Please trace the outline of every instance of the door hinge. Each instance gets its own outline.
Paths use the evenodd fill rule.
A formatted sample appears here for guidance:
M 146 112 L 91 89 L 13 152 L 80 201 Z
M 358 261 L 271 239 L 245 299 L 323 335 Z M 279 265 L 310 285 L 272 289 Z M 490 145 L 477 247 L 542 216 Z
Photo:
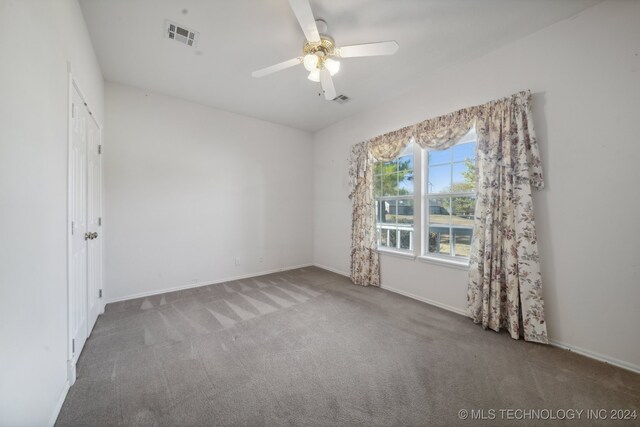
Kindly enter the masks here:
M 71 224 L 71 233 L 73 236 L 75 229 L 74 225 L 74 221 L 72 221 Z
M 100 216 L 98 219 L 98 226 L 101 226 L 102 225 L 102 221 Z
M 102 298 L 103 293 L 101 288 L 99 291 L 99 298 Z
M 75 352 L 75 339 L 72 339 L 72 354 L 76 353 Z
M 102 145 L 98 145 L 98 154 L 101 154 L 102 152 Z

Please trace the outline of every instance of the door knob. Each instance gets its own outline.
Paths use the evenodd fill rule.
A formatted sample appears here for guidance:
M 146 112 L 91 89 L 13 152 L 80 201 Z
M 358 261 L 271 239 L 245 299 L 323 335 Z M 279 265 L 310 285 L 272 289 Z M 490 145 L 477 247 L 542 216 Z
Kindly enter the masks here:
M 86 240 L 92 239 L 92 233 L 87 233 L 89 232 L 85 233 L 84 238 Z
M 92 236 L 92 239 L 94 239 L 98 237 L 98 233 L 96 232 L 94 232 Z

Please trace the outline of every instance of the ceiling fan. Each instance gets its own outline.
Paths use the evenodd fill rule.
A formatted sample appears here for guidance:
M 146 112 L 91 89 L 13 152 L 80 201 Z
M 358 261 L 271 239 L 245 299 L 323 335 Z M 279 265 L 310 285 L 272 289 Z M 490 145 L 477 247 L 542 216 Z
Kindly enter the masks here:
M 316 20 L 313 15 L 309 0 L 288 0 L 306 38 L 303 47 L 303 55 L 253 72 L 252 77 L 262 77 L 302 63 L 309 73 L 308 79 L 315 82 L 320 82 L 326 100 L 332 100 L 337 96 L 333 83 L 332 76 L 339 72 L 340 64 L 339 59 L 344 58 L 389 55 L 394 54 L 399 48 L 398 42 L 390 41 L 337 47 L 332 37 L 326 34 L 327 26 L 325 21 L 320 19 Z

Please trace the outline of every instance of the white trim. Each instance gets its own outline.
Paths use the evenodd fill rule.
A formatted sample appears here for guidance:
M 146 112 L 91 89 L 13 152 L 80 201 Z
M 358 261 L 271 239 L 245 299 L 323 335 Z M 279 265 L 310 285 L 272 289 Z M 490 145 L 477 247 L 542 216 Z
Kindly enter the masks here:
M 589 350 L 572 345 L 553 339 L 549 339 L 549 345 L 555 347 L 568 351 L 574 352 L 585 357 L 615 366 L 627 370 L 637 373 L 640 373 L 640 366 L 635 364 L 618 359 Z M 381 288 L 396 293 L 400 294 L 443 309 L 467 317 L 466 311 L 422 297 L 388 286 L 382 285 Z
M 381 284 L 380 288 L 405 296 L 428 304 L 434 306 L 444 309 L 463 316 L 468 317 L 465 311 L 461 309 L 445 304 L 426 298 L 395 288 Z
M 381 247 L 378 247 L 377 250 L 379 254 L 387 255 L 405 259 L 414 260 L 416 259 L 416 257 L 412 252 L 408 252 L 397 250 L 389 249 Z
M 67 62 L 68 73 L 67 128 L 67 196 L 66 229 L 67 233 L 66 276 L 66 298 L 67 302 L 66 313 L 66 324 L 67 335 L 66 339 L 67 355 L 67 361 L 68 365 L 73 359 L 72 346 L 71 317 L 72 304 L 71 297 L 71 276 L 72 254 L 72 229 L 71 225 L 72 211 L 72 198 L 71 183 L 72 179 L 71 168 L 72 135 L 73 121 L 73 95 L 74 87 L 71 62 Z M 70 386 L 75 380 L 75 370 L 72 374 L 68 369 L 67 376 L 67 384 Z
M 67 395 L 70 388 L 70 383 L 66 380 L 62 391 L 51 415 L 47 424 L 48 427 L 52 427 L 54 426 L 63 405 Z
M 143 292 L 122 297 L 112 298 L 106 299 L 106 304 L 123 301 L 144 297 L 182 290 L 217 284 L 224 283 L 230 281 L 248 278 L 290 270 L 312 266 L 313 264 L 309 263 L 293 266 L 285 267 L 242 275 L 230 277 L 192 284 L 177 286 L 160 290 L 155 290 Z
M 336 269 L 326 266 L 316 263 L 314 263 L 313 266 L 338 274 L 344 276 L 348 278 L 350 278 L 350 274 L 346 272 Z
M 635 364 L 631 363 L 582 348 L 564 343 L 560 341 L 552 339 L 549 339 L 549 344 L 555 347 L 574 352 L 583 356 L 599 361 L 624 369 L 637 373 L 640 373 L 640 366 Z
M 427 256 L 423 255 L 416 258 L 422 262 L 434 264 L 442 266 L 451 267 L 467 271 L 469 270 L 469 260 L 463 261 L 459 261 L 452 259 L 445 258 L 432 256 Z

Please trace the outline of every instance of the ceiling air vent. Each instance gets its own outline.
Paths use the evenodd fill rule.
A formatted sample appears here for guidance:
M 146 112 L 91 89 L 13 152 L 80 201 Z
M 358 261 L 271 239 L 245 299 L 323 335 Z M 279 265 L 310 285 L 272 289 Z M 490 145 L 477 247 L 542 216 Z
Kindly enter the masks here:
M 165 36 L 182 44 L 193 47 L 197 44 L 199 37 L 199 33 L 191 29 L 185 27 L 174 22 L 169 20 L 165 20 L 165 25 L 164 32 Z
M 344 104 L 348 102 L 351 99 L 342 93 L 341 95 L 339 95 L 332 100 L 333 101 L 340 104 Z

